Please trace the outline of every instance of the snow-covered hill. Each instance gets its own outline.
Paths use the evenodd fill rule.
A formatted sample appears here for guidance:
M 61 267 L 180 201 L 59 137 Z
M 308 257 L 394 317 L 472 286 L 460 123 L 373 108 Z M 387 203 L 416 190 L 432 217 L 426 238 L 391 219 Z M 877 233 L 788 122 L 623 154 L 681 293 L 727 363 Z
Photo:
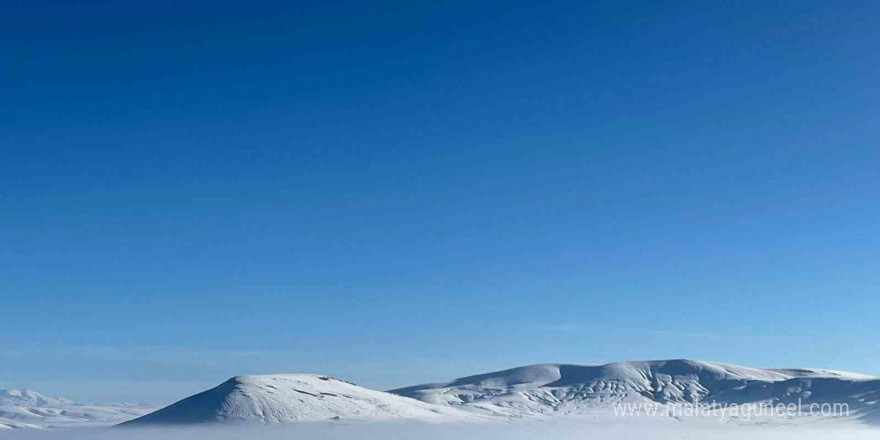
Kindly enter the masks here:
M 7 389 L 0 391 L 0 430 L 33 428 L 38 429 L 46 428 L 110 426 L 145 414 L 155 409 L 154 407 L 133 406 L 83 405 L 64 398 L 47 396 L 30 390 Z
M 237 376 L 214 388 L 187 398 L 160 410 L 124 424 L 120 426 L 170 425 L 183 425 L 205 423 L 225 423 L 254 422 L 268 424 L 295 422 L 330 421 L 369 421 L 414 420 L 434 422 L 479 420 L 473 415 L 451 407 L 433 405 L 413 399 L 364 388 L 345 381 L 325 376 L 305 374 Z
M 665 361 L 624 362 L 595 366 L 559 364 L 540 364 L 457 379 L 450 382 L 420 385 L 389 391 L 399 395 L 482 414 L 509 417 L 538 417 L 585 413 L 621 402 L 652 402 L 660 404 L 715 402 L 720 404 L 769 403 L 800 403 L 806 405 L 814 403 L 846 403 L 854 417 L 867 421 L 879 421 L 880 413 L 875 406 L 880 399 L 880 379 L 854 373 L 815 369 L 758 369 L 718 363 L 686 360 L 669 360 Z
M 122 427 L 253 422 L 263 424 L 327 421 L 383 421 L 466 422 L 519 419 L 546 419 L 574 415 L 579 420 L 602 419 L 621 403 L 661 405 L 668 408 L 676 404 L 702 402 L 722 405 L 762 403 L 811 405 L 828 403 L 847 405 L 849 419 L 880 425 L 880 379 L 859 374 L 817 369 L 764 369 L 690 360 L 622 362 L 596 366 L 564 364 L 539 364 L 462 378 L 448 382 L 413 386 L 386 392 L 367 389 L 342 380 L 320 375 L 298 374 L 235 377 L 215 387 L 148 414 L 146 408 L 119 406 L 87 406 L 25 390 L 0 390 L 0 428 L 84 426 L 98 426 L 122 422 Z M 808 418 L 798 416 L 796 424 Z

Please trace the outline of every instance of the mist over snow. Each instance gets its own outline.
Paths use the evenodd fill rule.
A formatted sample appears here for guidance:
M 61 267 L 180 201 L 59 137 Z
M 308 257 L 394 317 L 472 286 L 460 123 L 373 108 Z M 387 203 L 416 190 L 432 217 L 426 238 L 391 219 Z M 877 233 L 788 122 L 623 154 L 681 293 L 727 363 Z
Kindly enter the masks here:
M 619 440 L 664 439 L 705 440 L 739 440 L 746 438 L 753 440 L 821 440 L 836 439 L 859 440 L 877 439 L 878 431 L 863 427 L 817 428 L 787 428 L 752 426 L 707 426 L 697 423 L 650 420 L 619 419 L 613 422 L 597 425 L 581 421 L 557 423 L 542 423 L 528 422 L 498 425 L 452 424 L 448 425 L 383 423 L 379 424 L 344 424 L 336 425 L 317 423 L 265 427 L 179 428 L 125 430 L 111 429 L 85 429 L 42 431 L 37 430 L 0 432 L 0 438 L 19 440 L 173 440 L 236 440 L 244 438 L 271 440 L 308 439 L 313 440 L 375 440 L 398 439 L 443 440 L 498 438 L 515 440 L 554 439 L 568 440 L 605 438 Z

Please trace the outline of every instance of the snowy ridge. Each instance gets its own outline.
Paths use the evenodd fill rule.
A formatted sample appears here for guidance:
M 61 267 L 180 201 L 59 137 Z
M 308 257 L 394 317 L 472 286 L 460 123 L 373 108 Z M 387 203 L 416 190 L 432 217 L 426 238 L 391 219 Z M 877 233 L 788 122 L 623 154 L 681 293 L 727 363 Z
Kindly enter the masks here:
M 152 407 L 136 406 L 83 405 L 64 398 L 47 396 L 27 389 L 9 389 L 0 391 L 0 430 L 19 429 L 37 429 L 69 427 L 73 426 L 82 427 L 110 426 L 142 415 L 156 409 Z
M 478 420 L 474 415 L 452 408 L 433 405 L 416 400 L 379 391 L 370 390 L 348 382 L 326 376 L 306 374 L 288 374 L 283 375 L 237 376 L 214 388 L 187 398 L 160 410 L 124 424 L 120 426 L 168 425 L 182 425 L 206 423 L 240 423 L 253 422 L 267 424 L 345 420 L 363 421 L 416 420 L 430 422 Z
M 54 397 L 50 397 L 28 389 L 6 389 L 0 391 L 0 406 L 38 406 L 36 407 L 51 406 L 72 405 L 75 403 L 69 399 Z
M 622 362 L 596 366 L 561 364 L 539 364 L 457 379 L 449 382 L 419 385 L 390 391 L 395 394 L 482 414 L 509 417 L 543 417 L 551 415 L 580 414 L 599 408 L 607 408 L 618 402 L 654 402 L 660 404 L 706 402 L 736 404 L 765 402 L 786 404 L 800 401 L 805 404 L 831 402 L 848 404 L 856 416 L 868 421 L 880 421 L 875 404 L 880 398 L 880 379 L 860 374 L 818 369 L 762 369 L 710 362 L 686 360 Z

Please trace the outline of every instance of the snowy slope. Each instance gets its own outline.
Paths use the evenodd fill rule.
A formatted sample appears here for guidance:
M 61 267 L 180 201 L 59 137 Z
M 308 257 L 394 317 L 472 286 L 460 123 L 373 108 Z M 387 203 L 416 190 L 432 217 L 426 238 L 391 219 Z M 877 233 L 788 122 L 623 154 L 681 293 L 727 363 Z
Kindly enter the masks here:
M 254 422 L 266 424 L 336 420 L 375 421 L 404 420 L 434 421 L 439 422 L 477 420 L 474 415 L 444 406 L 437 406 L 404 397 L 363 388 L 348 382 L 325 376 L 305 374 L 242 376 L 235 377 L 214 388 L 187 398 L 160 410 L 124 424 L 120 426 L 168 425 L 180 425 L 204 423 L 221 423 Z
M 483 414 L 511 417 L 540 417 L 552 415 L 581 414 L 601 408 L 607 408 L 618 402 L 655 402 L 661 404 L 692 402 L 715 402 L 724 404 L 769 402 L 790 403 L 800 401 L 805 404 L 831 402 L 848 404 L 854 416 L 867 421 L 880 421 L 875 403 L 880 401 L 880 379 L 853 373 L 814 369 L 758 369 L 718 363 L 684 360 L 624 362 L 595 366 L 559 364 L 540 364 L 458 379 L 450 382 L 420 385 L 389 391 L 395 394 Z
M 32 428 L 34 429 L 70 427 L 85 427 L 110 426 L 140 416 L 153 410 L 153 407 L 129 406 L 116 406 L 82 405 L 64 398 L 51 397 L 29 390 L 8 389 L 0 391 L 0 430 Z

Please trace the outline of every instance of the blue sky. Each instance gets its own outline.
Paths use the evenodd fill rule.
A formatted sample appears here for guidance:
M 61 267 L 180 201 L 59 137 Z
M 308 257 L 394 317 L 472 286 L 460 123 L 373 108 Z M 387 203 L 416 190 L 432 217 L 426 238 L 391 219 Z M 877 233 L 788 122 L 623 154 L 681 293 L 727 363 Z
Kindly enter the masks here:
M 762 366 L 815 366 L 880 374 L 877 318 L 880 307 L 880 148 L 878 142 L 880 6 L 857 2 L 455 2 L 157 2 L 6 2 L 0 15 L 0 96 L 0 366 L 0 387 L 26 387 L 87 401 L 130 400 L 165 403 L 238 374 L 305 371 L 337 375 L 371 387 L 387 388 L 538 362 L 597 362 L 686 357 Z

